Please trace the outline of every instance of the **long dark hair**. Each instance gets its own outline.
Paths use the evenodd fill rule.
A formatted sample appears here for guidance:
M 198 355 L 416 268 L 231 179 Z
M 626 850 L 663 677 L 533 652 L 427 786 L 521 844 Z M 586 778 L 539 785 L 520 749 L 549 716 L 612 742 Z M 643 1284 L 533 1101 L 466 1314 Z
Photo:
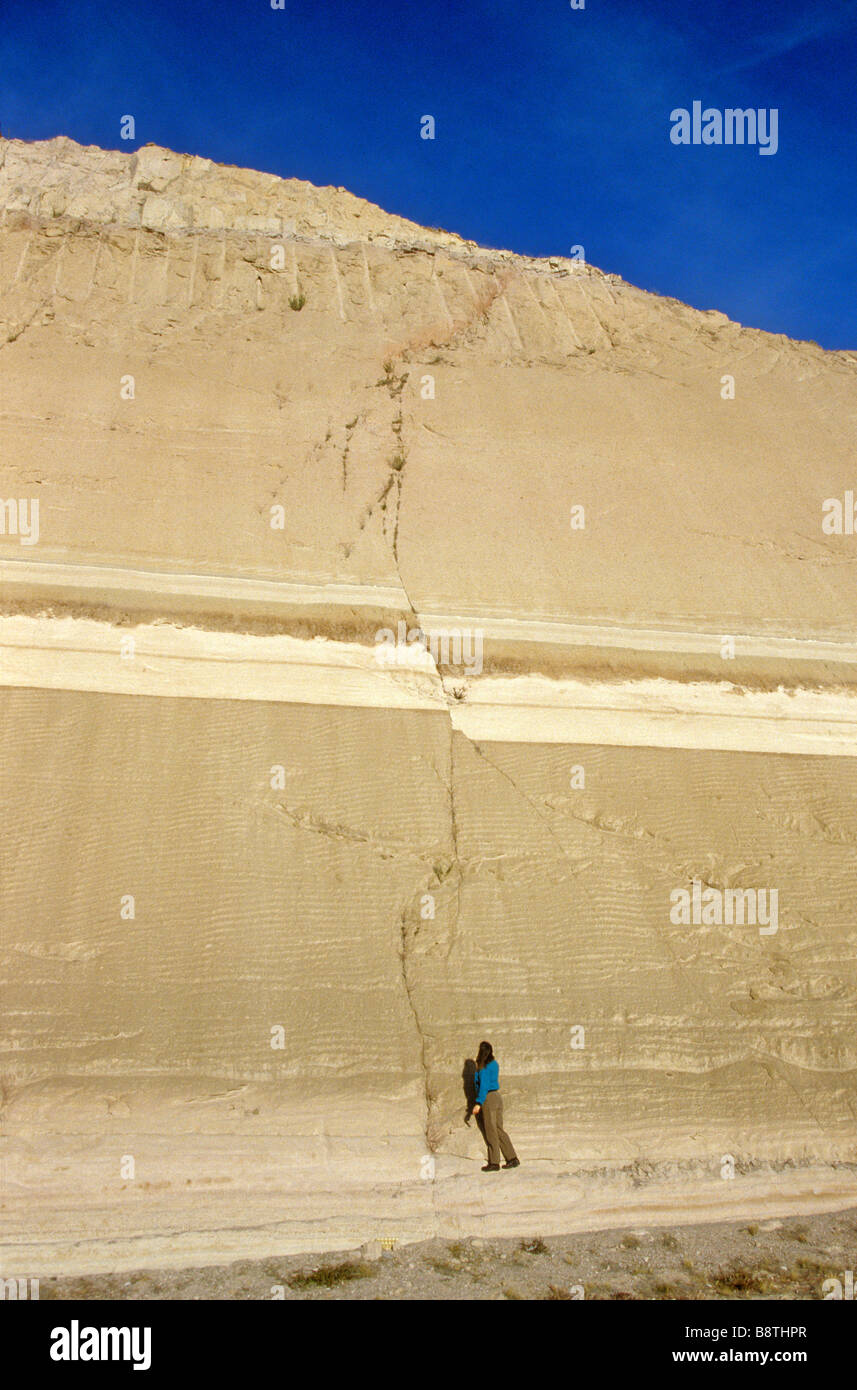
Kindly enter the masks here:
M 491 1043 L 487 1041 L 482 1041 L 479 1046 L 476 1062 L 477 1069 L 481 1070 L 490 1062 L 494 1060 L 494 1055 Z

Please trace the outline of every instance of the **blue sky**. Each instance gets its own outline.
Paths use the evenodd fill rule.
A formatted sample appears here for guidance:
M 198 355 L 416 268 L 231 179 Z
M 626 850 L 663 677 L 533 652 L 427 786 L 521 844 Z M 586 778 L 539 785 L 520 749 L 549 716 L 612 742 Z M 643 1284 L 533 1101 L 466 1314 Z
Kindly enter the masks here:
M 585 10 L 573 10 L 568 0 L 285 0 L 284 10 L 272 10 L 270 0 L 67 0 L 0 0 L 0 127 L 6 136 L 35 140 L 62 133 L 82 142 L 129 150 L 148 141 L 230 163 L 344 187 L 404 216 L 495 246 L 535 255 L 565 254 L 580 243 L 589 261 L 636 284 L 756 326 L 834 347 L 857 347 L 857 0 L 801 3 L 796 0 L 586 0 Z M 779 149 L 767 157 L 751 146 L 674 146 L 670 141 L 670 112 L 698 100 L 705 106 L 779 109 Z M 134 115 L 137 141 L 120 140 L 120 118 Z M 436 140 L 420 140 L 420 117 L 435 116 Z

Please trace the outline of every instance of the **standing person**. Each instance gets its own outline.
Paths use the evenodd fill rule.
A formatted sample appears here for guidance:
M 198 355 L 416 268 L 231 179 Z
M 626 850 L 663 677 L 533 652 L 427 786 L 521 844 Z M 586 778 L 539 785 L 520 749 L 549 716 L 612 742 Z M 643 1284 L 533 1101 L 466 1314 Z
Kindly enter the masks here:
M 506 1161 L 503 1166 L 509 1170 L 520 1165 L 510 1138 L 503 1128 L 503 1108 L 499 1088 L 499 1067 L 490 1042 L 482 1041 L 479 1047 L 476 1062 L 477 1068 L 474 1079 L 476 1087 L 476 1101 L 472 1110 L 475 1115 L 482 1115 L 482 1126 L 488 1149 L 488 1162 L 481 1171 L 499 1171 L 501 1152 Z

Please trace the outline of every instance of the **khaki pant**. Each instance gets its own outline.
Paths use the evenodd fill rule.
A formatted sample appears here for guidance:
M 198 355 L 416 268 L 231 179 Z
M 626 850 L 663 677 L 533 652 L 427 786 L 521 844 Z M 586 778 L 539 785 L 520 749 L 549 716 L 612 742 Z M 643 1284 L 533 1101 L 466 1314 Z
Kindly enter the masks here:
M 515 1158 L 516 1154 L 510 1138 L 503 1128 L 503 1110 L 502 1101 L 499 1091 L 488 1092 L 481 1111 L 482 1127 L 487 1146 L 489 1162 L 499 1164 L 502 1155 L 507 1162 Z

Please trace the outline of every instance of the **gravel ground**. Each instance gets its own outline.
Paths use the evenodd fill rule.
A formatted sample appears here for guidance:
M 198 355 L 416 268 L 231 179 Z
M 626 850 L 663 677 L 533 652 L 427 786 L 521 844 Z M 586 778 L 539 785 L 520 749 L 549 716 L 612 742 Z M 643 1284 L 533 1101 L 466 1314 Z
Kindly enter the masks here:
M 630 1228 L 546 1238 L 435 1240 L 383 1250 L 375 1243 L 359 1251 L 279 1257 L 214 1266 L 42 1280 L 41 1299 L 203 1300 L 338 1299 L 354 1300 L 611 1299 L 660 1300 L 715 1299 L 820 1300 L 823 1280 L 857 1270 L 857 1207 L 842 1212 L 804 1218 L 672 1227 Z

